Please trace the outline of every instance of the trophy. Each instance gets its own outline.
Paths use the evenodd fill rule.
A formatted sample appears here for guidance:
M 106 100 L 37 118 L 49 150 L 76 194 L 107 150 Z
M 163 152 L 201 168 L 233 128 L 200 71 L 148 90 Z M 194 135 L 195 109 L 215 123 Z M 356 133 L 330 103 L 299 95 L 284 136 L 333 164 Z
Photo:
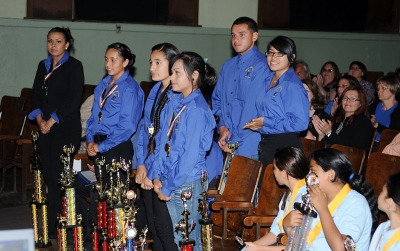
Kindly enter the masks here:
M 32 201 L 29 202 L 31 208 L 34 234 L 35 244 L 36 248 L 42 248 L 49 247 L 53 244 L 49 241 L 48 232 L 48 221 L 47 210 L 48 204 L 47 200 L 43 197 L 42 180 L 43 176 L 41 162 L 37 143 L 39 136 L 38 132 L 35 133 L 31 132 L 32 136 L 33 152 L 30 158 L 31 166 L 34 179 L 34 193 L 32 196 Z M 43 233 L 39 236 L 38 230 L 38 220 L 37 209 L 41 209 L 42 217 L 41 216 L 42 227 Z
M 182 233 L 182 238 L 183 238 L 179 243 L 179 247 L 181 247 L 181 251 L 193 251 L 193 247 L 195 246 L 195 241 L 190 239 L 189 238 L 189 234 L 193 231 L 195 227 L 195 223 L 193 221 L 190 225 L 188 221 L 188 215 L 189 217 L 190 213 L 187 208 L 187 200 L 189 200 L 192 196 L 192 189 L 191 187 L 187 187 L 181 190 L 181 198 L 183 202 L 184 210 L 182 213 L 183 217 L 180 221 L 176 224 L 175 229 L 176 232 L 181 231 Z
M 313 218 L 316 218 L 317 214 L 309 198 L 308 187 L 312 185 L 319 185 L 318 177 L 316 173 L 312 171 L 310 171 L 306 178 L 307 193 L 302 195 L 302 203 L 297 203 L 299 202 L 294 203 L 294 208 L 300 211 L 304 216 L 303 221 L 301 226 L 293 227 L 291 232 L 289 235 L 285 251 L 306 251 L 308 247 L 308 237 L 312 224 Z
M 208 173 L 207 171 L 202 169 L 201 172 L 201 179 L 202 191 L 201 196 L 202 194 L 202 199 L 199 199 L 199 203 L 198 212 L 202 215 L 202 219 L 199 220 L 199 224 L 201 225 L 201 232 L 202 250 L 205 251 L 212 251 L 213 249 L 212 236 L 212 231 L 213 223 L 211 219 L 209 219 L 208 210 L 207 196 L 208 184 Z
M 138 249 L 143 251 L 145 248 L 147 243 L 146 238 L 148 230 L 148 229 L 147 225 L 146 227 L 142 229 L 141 235 L 139 237 L 139 242 L 138 247 L 141 249 Z
M 59 251 L 67 251 L 67 244 L 66 229 L 73 229 L 74 241 L 74 250 L 78 251 L 83 250 L 82 222 L 82 216 L 76 214 L 75 197 L 74 177 L 77 173 L 73 169 L 71 165 L 71 154 L 75 152 L 75 148 L 71 143 L 70 147 L 64 146 L 63 149 L 64 153 L 60 156 L 61 162 L 65 165 L 59 181 L 60 186 L 63 191 L 62 202 L 62 211 L 58 218 L 58 244 Z
M 224 165 L 221 180 L 218 189 L 219 190 L 219 194 L 222 194 L 224 190 L 226 182 L 228 175 L 230 163 L 235 154 L 235 152 L 239 147 L 239 143 L 237 142 L 233 143 L 230 141 L 227 142 L 227 146 L 231 151 L 231 153 L 227 155 Z

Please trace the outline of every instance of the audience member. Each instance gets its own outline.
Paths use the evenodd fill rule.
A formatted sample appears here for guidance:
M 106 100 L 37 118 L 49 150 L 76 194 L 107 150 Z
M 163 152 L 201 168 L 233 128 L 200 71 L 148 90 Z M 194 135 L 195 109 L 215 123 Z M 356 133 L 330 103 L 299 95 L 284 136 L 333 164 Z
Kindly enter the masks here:
M 313 116 L 312 121 L 316 130 L 318 133 L 318 141 L 324 140 L 328 145 L 337 144 L 363 149 L 368 153 L 372 142 L 373 130 L 368 114 L 365 95 L 363 89 L 359 86 L 348 86 L 339 99 L 339 104 L 341 104 L 336 110 L 332 118 L 332 122 L 328 120 L 322 120 L 317 116 Z
M 296 59 L 293 64 L 293 68 L 296 74 L 301 80 L 305 79 L 309 79 L 311 78 L 310 74 L 310 69 L 308 65 L 305 61 L 301 59 Z
M 44 178 L 47 186 L 48 216 L 48 234 L 51 239 L 57 238 L 57 231 L 56 226 L 57 214 L 61 213 L 62 208 L 61 203 L 61 188 L 58 183 L 58 181 L 63 170 L 63 165 L 60 159 L 60 155 L 63 154 L 63 146 L 72 144 L 78 151 L 81 135 L 80 106 L 84 83 L 84 75 L 82 63 L 68 53 L 72 49 L 74 40 L 68 28 L 55 27 L 50 30 L 47 35 L 47 48 L 49 57 L 39 62 L 32 90 L 33 91 L 31 104 L 32 110 L 29 115 L 29 119 L 36 120 L 39 127 L 39 146 Z
M 318 133 L 317 133 L 311 120 L 312 116 L 316 115 L 321 119 L 329 119 L 330 116 L 324 111 L 325 104 L 325 100 L 319 90 L 319 87 L 313 80 L 309 79 L 303 79 L 302 81 L 304 88 L 305 88 L 308 95 L 308 99 L 310 103 L 309 114 L 309 118 L 310 118 L 308 126 L 308 130 L 303 131 L 300 136 L 310 139 L 314 140 L 318 137 Z
M 391 143 L 390 143 L 386 146 L 382 152 L 382 153 L 396 156 L 400 156 L 400 132 L 399 134 L 395 136 Z
M 362 87 L 363 88 L 366 95 L 368 105 L 370 105 L 374 102 L 375 96 L 375 89 L 372 83 L 371 83 L 366 80 L 367 76 L 367 69 L 365 65 L 361 62 L 357 61 L 353 61 L 350 65 L 348 74 L 356 78 L 359 82 Z
M 319 75 L 313 78 L 314 82 L 315 82 L 319 85 L 321 93 L 324 95 L 325 99 L 325 103 L 327 104 L 336 97 L 336 88 L 337 82 L 340 76 L 340 73 L 338 68 L 336 64 L 332 61 L 327 61 L 321 68 Z
M 300 138 L 300 132 L 308 128 L 309 116 L 309 103 L 307 93 L 300 80 L 296 75 L 292 66 L 296 56 L 296 47 L 293 40 L 284 36 L 277 36 L 268 44 L 266 54 L 268 64 L 272 72 L 264 82 L 265 86 L 258 90 L 256 100 L 257 115 L 242 128 L 260 132 L 262 138 L 259 144 L 259 159 L 263 163 L 264 167 L 273 162 L 273 154 L 276 149 L 288 145 L 302 149 L 302 144 Z M 262 171 L 261 177 L 264 176 Z
M 400 172 L 390 176 L 386 183 L 383 187 L 381 192 L 378 198 L 378 208 L 388 216 L 389 220 L 380 224 L 373 236 L 369 247 L 369 251 L 384 251 L 386 250 L 391 251 L 400 250 L 400 181 Z

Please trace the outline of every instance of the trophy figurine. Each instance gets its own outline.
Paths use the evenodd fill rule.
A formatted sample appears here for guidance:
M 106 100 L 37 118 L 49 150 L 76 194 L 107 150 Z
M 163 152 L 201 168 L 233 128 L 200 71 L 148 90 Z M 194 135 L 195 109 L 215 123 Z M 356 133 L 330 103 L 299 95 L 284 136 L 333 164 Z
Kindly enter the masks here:
M 66 245 L 66 229 L 73 229 L 74 237 L 74 247 L 76 251 L 83 250 L 82 229 L 82 216 L 76 214 L 75 195 L 74 178 L 77 173 L 71 166 L 71 156 L 75 151 L 75 147 L 71 144 L 69 147 L 65 146 L 63 148 L 63 153 L 60 157 L 61 161 L 64 166 L 63 172 L 61 174 L 61 178 L 59 179 L 59 183 L 63 191 L 62 202 L 62 211 L 58 218 L 59 220 L 58 228 L 59 250 L 62 251 L 66 250 L 67 246 Z
M 179 248 L 180 246 L 182 251 L 193 251 L 193 247 L 195 246 L 195 242 L 196 241 L 189 239 L 189 234 L 193 231 L 195 227 L 195 223 L 193 221 L 190 225 L 188 221 L 188 215 L 189 217 L 190 213 L 187 208 L 187 200 L 189 200 L 192 196 L 192 187 L 188 187 L 181 190 L 181 198 L 183 202 L 184 210 L 182 213 L 183 217 L 176 225 L 175 228 L 176 232 L 181 231 L 182 233 L 182 239 L 179 243 Z
M 201 172 L 201 179 L 202 191 L 201 196 L 202 194 L 202 199 L 199 199 L 199 203 L 198 212 L 202 215 L 202 219 L 199 220 L 199 224 L 201 225 L 201 232 L 202 250 L 205 251 L 212 251 L 213 249 L 212 236 L 212 231 L 213 223 L 211 219 L 209 219 L 208 210 L 207 196 L 208 184 L 208 173 L 207 171 L 202 169 Z
M 302 203 L 297 203 L 299 202 L 294 203 L 294 208 L 300 211 L 304 216 L 303 221 L 301 226 L 297 227 L 293 227 L 291 232 L 289 235 L 285 251 L 306 251 L 308 247 L 308 237 L 312 223 L 313 219 L 317 217 L 317 214 L 309 198 L 308 187 L 312 185 L 319 185 L 318 177 L 316 173 L 312 171 L 310 171 L 306 178 L 307 193 L 302 195 Z
M 33 153 L 30 157 L 31 166 L 34 179 L 34 192 L 32 196 L 32 201 L 29 202 L 31 208 L 34 234 L 35 244 L 36 248 L 42 248 L 49 247 L 53 244 L 49 241 L 48 232 L 48 220 L 47 211 L 48 203 L 43 195 L 42 182 L 43 177 L 40 157 L 37 143 L 39 136 L 38 132 L 32 134 Z M 38 219 L 37 210 L 41 209 L 42 234 L 39 235 Z
M 221 180 L 218 188 L 219 192 L 219 194 L 221 194 L 223 193 L 228 175 L 230 163 L 235 154 L 235 152 L 239 147 L 239 143 L 237 142 L 233 143 L 230 141 L 227 142 L 227 146 L 231 151 L 232 152 L 228 154 L 225 160 L 224 166 L 223 168 Z
M 141 251 L 145 250 L 145 249 L 147 242 L 146 238 L 148 230 L 148 229 L 147 225 L 145 228 L 143 228 L 141 233 L 139 237 L 139 242 L 138 247 L 139 249 L 137 250 L 143 250 Z

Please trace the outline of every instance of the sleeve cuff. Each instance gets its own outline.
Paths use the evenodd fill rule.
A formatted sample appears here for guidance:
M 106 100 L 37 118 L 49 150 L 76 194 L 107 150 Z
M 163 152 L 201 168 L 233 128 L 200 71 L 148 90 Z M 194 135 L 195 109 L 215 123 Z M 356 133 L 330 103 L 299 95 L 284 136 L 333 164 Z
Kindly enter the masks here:
M 58 125 L 60 123 L 57 112 L 57 110 L 53 111 L 50 115 L 56 122 Z
M 173 191 L 171 191 L 168 189 L 163 185 L 163 188 L 162 186 L 161 191 L 165 196 L 170 197 L 172 192 Z
M 31 120 L 35 120 L 38 114 L 42 114 L 43 117 L 43 113 L 41 109 L 39 108 L 38 108 L 34 110 L 30 113 L 29 112 L 28 118 Z

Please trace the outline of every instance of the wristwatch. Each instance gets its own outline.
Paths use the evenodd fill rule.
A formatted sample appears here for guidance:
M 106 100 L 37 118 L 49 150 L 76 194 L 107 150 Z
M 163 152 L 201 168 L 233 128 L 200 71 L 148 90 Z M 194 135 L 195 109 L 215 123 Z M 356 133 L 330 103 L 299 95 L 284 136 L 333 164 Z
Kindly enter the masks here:
M 347 235 L 346 236 L 344 242 L 344 246 L 346 251 L 355 251 L 357 250 L 356 247 L 355 243 L 351 236 Z
M 286 246 L 288 237 L 287 234 L 283 233 L 279 233 L 281 234 L 278 234 L 277 239 L 277 244 Z

